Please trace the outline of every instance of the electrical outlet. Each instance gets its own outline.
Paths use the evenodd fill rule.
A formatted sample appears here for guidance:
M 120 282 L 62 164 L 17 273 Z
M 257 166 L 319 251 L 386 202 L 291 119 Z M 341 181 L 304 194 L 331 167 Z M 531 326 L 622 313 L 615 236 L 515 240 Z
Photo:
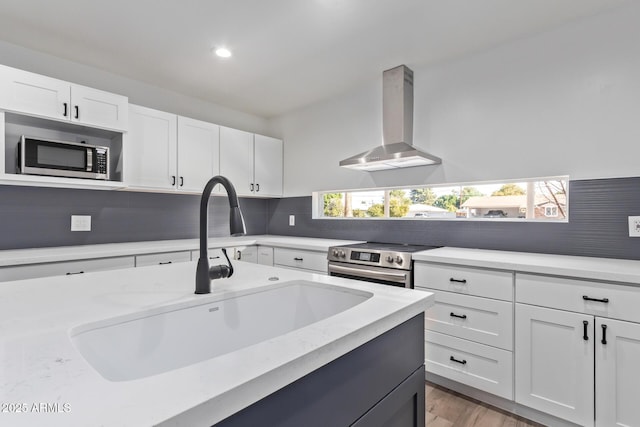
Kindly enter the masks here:
M 295 215 L 289 215 L 289 226 L 295 226 Z
M 629 236 L 632 237 L 640 237 L 640 216 L 630 216 L 628 217 L 629 229 Z
M 91 215 L 71 215 L 71 231 L 91 231 Z

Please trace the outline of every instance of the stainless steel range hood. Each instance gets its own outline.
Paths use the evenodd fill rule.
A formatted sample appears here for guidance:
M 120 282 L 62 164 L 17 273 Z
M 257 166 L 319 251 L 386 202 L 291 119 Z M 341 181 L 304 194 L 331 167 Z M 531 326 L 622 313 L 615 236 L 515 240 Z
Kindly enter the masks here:
M 441 158 L 422 151 L 412 145 L 413 135 L 413 72 L 405 64 L 383 72 L 383 144 L 372 149 L 340 161 L 340 166 L 359 170 L 372 171 L 440 164 Z

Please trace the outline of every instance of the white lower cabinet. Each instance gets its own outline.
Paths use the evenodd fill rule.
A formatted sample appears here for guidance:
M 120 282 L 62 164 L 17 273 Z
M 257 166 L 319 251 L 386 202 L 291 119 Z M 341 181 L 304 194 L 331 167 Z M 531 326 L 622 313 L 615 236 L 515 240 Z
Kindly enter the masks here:
M 138 267 L 153 265 L 165 265 L 182 262 L 186 262 L 191 261 L 191 251 L 178 251 L 176 252 L 170 252 L 149 254 L 137 255 L 135 257 L 135 266 Z
M 0 282 L 52 276 L 84 274 L 84 273 L 135 267 L 134 256 L 123 256 L 121 257 L 114 257 L 73 261 L 57 262 L 12 266 L 4 267 L 0 268 Z
M 234 259 L 247 262 L 254 263 L 258 263 L 258 246 L 254 245 L 243 247 L 235 248 L 234 253 Z
M 609 427 L 614 426 L 640 426 L 640 406 L 637 399 L 640 394 L 640 324 L 629 320 L 636 320 L 640 297 L 637 287 L 614 284 L 517 273 L 516 282 L 515 365 L 516 402 L 583 426 Z
M 415 287 L 434 293 L 435 302 L 425 313 L 425 365 L 426 371 L 509 400 L 513 398 L 513 272 L 508 271 L 477 268 L 451 264 L 415 263 Z
M 274 248 L 273 251 L 273 255 L 274 265 L 288 268 L 292 268 L 305 270 L 309 270 L 326 274 L 328 270 L 326 251 L 322 252 L 318 252 L 296 249 Z
M 265 246 L 258 246 L 257 255 L 257 263 L 263 265 L 274 266 L 274 248 Z
M 596 426 L 640 426 L 640 324 L 609 319 L 596 318 L 596 348 L 595 355 L 596 377 Z M 606 330 L 606 334 L 602 333 Z
M 448 335 L 426 330 L 425 335 L 425 367 L 427 371 L 507 399 L 513 399 L 513 359 L 512 352 L 458 338 Z
M 516 402 L 584 426 L 592 426 L 594 418 L 594 339 L 593 316 L 521 304 L 516 304 L 515 389 L 515 398 Z

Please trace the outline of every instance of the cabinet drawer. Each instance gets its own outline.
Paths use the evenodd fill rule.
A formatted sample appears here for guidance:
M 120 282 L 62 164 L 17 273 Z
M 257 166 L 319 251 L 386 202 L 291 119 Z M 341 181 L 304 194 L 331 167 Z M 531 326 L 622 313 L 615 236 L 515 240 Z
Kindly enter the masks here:
M 423 263 L 415 263 L 415 278 L 414 282 L 416 286 L 490 298 L 512 301 L 513 297 L 513 273 L 505 271 L 475 268 L 457 266 L 456 265 Z
M 324 273 L 327 273 L 327 257 L 325 252 L 315 252 L 302 250 L 298 250 L 278 248 L 274 248 L 274 265 L 277 265 L 302 269 L 311 270 Z
M 257 260 L 258 264 L 265 265 L 273 266 L 274 262 L 274 249 L 271 247 L 259 246 L 258 249 Z
M 512 352 L 488 346 L 430 331 L 425 331 L 425 366 L 427 371 L 507 399 L 513 400 L 513 361 Z
M 169 264 L 173 263 L 191 261 L 191 251 L 179 251 L 177 252 L 158 253 L 152 254 L 138 255 L 135 257 L 136 267 L 139 267 L 153 265 Z
M 576 279 L 569 279 L 540 275 L 516 273 L 516 301 L 528 304 L 541 306 L 611 318 L 636 322 L 640 322 L 640 287 L 620 285 L 602 282 L 594 282 Z
M 134 256 L 118 257 L 94 259 L 75 261 L 24 265 L 0 268 L 0 281 L 18 280 L 42 277 L 84 273 L 95 271 L 100 271 L 135 267 Z
M 484 344 L 502 348 L 506 350 L 513 350 L 513 304 L 508 302 L 429 289 L 425 289 L 435 293 L 435 303 L 425 313 L 425 328 L 429 330 L 443 333 Z

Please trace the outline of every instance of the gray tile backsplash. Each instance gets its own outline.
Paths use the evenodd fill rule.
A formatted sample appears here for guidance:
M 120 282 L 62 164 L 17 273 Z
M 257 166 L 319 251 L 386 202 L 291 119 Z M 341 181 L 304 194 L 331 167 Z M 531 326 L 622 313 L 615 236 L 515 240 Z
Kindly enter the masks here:
M 168 194 L 119 191 L 102 191 L 14 186 L 0 186 L 0 249 L 11 249 L 89 244 L 142 241 L 197 238 L 200 196 L 196 195 Z M 268 207 L 266 200 L 245 198 L 240 200 L 247 227 L 248 234 L 266 234 Z M 228 236 L 228 202 L 226 197 L 214 196 L 210 199 L 209 214 L 210 236 Z M 70 232 L 71 214 L 92 215 L 92 232 Z
M 568 223 L 413 220 L 327 220 L 311 219 L 311 197 L 297 197 L 277 199 L 242 198 L 240 202 L 246 221 L 248 234 L 270 234 L 464 247 L 617 258 L 640 260 L 640 238 L 628 238 L 627 216 L 640 214 L 640 177 L 570 181 L 570 210 Z M 0 186 L 0 249 L 9 249 L 139 241 L 198 238 L 199 196 L 193 195 L 64 189 L 10 186 Z M 213 196 L 210 202 L 210 236 L 224 236 L 228 234 L 227 197 Z M 92 232 L 70 232 L 71 214 L 92 215 Z M 296 226 L 288 225 L 289 214 L 296 214 Z
M 392 242 L 531 252 L 631 259 L 640 259 L 640 238 L 630 238 L 628 234 L 627 217 L 631 215 L 640 215 L 640 177 L 628 178 L 571 181 L 569 193 L 570 200 L 569 223 L 518 222 L 419 220 L 311 220 L 311 197 L 288 198 L 269 201 L 269 214 L 268 231 L 272 234 Z M 296 215 L 296 227 L 288 227 L 288 217 L 291 213 Z

